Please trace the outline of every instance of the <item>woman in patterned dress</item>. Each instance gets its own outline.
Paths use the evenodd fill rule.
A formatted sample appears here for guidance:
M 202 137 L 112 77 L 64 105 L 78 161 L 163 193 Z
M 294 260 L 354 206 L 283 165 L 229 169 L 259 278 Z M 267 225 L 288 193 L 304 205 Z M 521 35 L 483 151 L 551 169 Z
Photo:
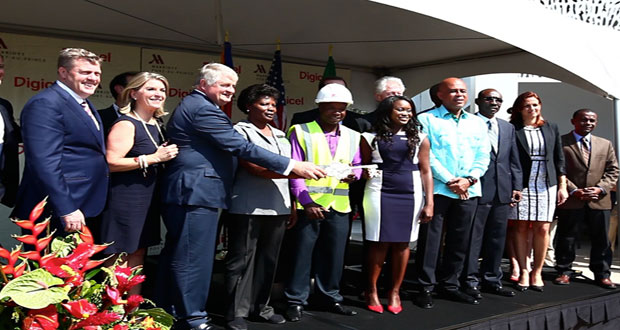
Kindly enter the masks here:
M 365 237 L 369 244 L 368 259 L 368 288 L 366 292 L 368 309 L 382 314 L 383 308 L 379 301 L 376 284 L 388 250 L 392 250 L 392 286 L 388 295 L 388 310 L 397 315 L 402 309 L 400 301 L 399 292 L 409 258 L 409 242 L 417 240 L 418 221 L 427 222 L 431 220 L 433 213 L 433 183 L 429 160 L 430 144 L 425 134 L 421 132 L 420 125 L 415 116 L 415 106 L 409 98 L 402 96 L 391 96 L 381 102 L 376 111 L 377 119 L 373 125 L 372 133 L 364 133 L 361 146 L 362 157 L 365 164 L 377 164 L 379 169 L 375 175 L 371 175 L 366 184 L 363 203 L 365 214 Z
M 539 96 L 533 92 L 526 92 L 518 96 L 514 103 L 510 122 L 515 126 L 519 153 L 524 175 L 524 181 L 521 201 L 516 207 L 511 209 L 510 219 L 515 220 L 516 234 L 513 238 L 516 244 L 516 252 L 520 270 L 519 282 L 515 287 L 523 292 L 529 288 L 542 293 L 544 284 L 541 273 L 549 241 L 549 230 L 556 206 L 565 202 L 568 196 L 565 174 L 565 166 L 560 137 L 557 125 L 550 123 L 543 118 L 541 113 L 542 103 Z M 531 231 L 531 243 L 534 253 L 534 260 L 531 272 L 528 272 L 527 257 L 530 253 L 528 246 L 528 237 Z

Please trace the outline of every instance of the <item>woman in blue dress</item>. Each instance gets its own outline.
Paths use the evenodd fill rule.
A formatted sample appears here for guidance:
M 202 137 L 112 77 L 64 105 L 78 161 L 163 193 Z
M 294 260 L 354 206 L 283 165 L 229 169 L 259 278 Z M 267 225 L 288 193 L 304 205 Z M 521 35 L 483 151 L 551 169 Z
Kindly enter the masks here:
M 392 286 L 388 295 L 387 310 L 397 315 L 402 310 L 399 293 L 409 259 L 409 243 L 417 239 L 418 229 L 418 222 L 429 222 L 433 215 L 433 182 L 429 161 L 430 143 L 423 132 L 415 114 L 415 106 L 409 98 L 402 96 L 391 96 L 381 102 L 376 111 L 376 120 L 373 124 L 372 132 L 363 134 L 361 149 L 364 164 L 378 164 L 378 170 L 367 171 L 369 179 L 366 184 L 363 203 L 365 215 L 365 239 L 369 242 L 368 259 L 368 285 L 366 296 L 368 309 L 382 314 L 383 308 L 379 301 L 376 284 L 388 250 L 392 250 Z
M 168 87 L 166 78 L 156 73 L 142 72 L 131 80 L 120 96 L 126 106 L 120 109 L 121 116 L 117 119 L 111 128 L 107 140 L 106 158 L 110 169 L 110 187 L 106 207 L 102 215 L 101 238 L 102 242 L 114 242 L 104 252 L 113 254 L 126 253 L 122 261 L 122 266 L 131 267 L 142 266 L 147 247 L 160 243 L 160 214 L 157 208 L 158 202 L 157 185 L 158 173 L 161 169 L 161 164 L 175 157 L 179 153 L 176 145 L 165 146 L 163 135 L 156 119 L 164 115 L 164 104 Z M 131 294 L 139 294 L 140 286 L 132 288 Z M 108 263 L 114 262 L 116 258 L 111 258 Z

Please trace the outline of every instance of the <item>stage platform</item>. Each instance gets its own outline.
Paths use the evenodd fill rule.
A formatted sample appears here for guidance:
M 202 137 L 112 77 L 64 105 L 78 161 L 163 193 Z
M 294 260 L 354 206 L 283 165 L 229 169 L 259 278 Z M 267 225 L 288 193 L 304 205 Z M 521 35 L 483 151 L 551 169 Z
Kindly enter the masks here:
M 248 325 L 251 330 L 370 329 L 382 330 L 401 329 L 504 329 L 508 330 L 563 329 L 620 329 L 620 290 L 607 290 L 594 285 L 591 281 L 585 278 L 577 278 L 568 286 L 559 286 L 552 283 L 555 273 L 552 268 L 545 268 L 544 275 L 545 284 L 544 293 L 527 291 L 510 298 L 485 294 L 480 304 L 475 306 L 446 300 L 439 295 L 434 296 L 435 305 L 433 309 L 425 310 L 414 305 L 412 299 L 415 294 L 415 288 L 409 280 L 405 281 L 401 294 L 403 310 L 398 316 L 388 312 L 377 314 L 366 310 L 364 301 L 359 297 L 358 283 L 361 279 L 359 269 L 354 259 L 348 258 L 347 262 L 348 266 L 344 274 L 342 292 L 345 297 L 344 304 L 357 311 L 358 315 L 350 317 L 337 315 L 308 306 L 300 322 L 288 322 L 279 326 L 249 321 Z M 225 308 L 224 291 L 223 262 L 217 261 L 207 309 L 215 324 L 223 329 L 225 324 L 222 316 Z M 148 297 L 155 279 L 153 270 L 156 257 L 149 257 L 147 268 L 147 283 L 144 288 Z M 273 305 L 278 313 L 283 313 L 286 306 L 281 297 L 281 292 L 275 287 Z M 353 256 L 357 255 L 358 244 L 354 242 L 351 247 Z M 504 287 L 511 287 L 511 283 L 504 282 Z M 388 303 L 386 299 L 382 297 L 382 304 Z M 502 266 L 507 271 L 507 263 Z M 412 274 L 412 268 L 406 274 Z

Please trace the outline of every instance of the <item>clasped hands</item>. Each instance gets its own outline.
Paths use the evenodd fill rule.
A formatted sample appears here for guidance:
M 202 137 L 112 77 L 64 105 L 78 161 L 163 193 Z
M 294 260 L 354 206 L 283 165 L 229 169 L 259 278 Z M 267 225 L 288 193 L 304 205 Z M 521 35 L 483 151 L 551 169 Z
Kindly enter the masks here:
M 577 189 L 571 194 L 574 196 L 579 199 L 583 201 L 596 201 L 600 199 L 600 195 L 602 194 L 603 190 L 599 187 L 587 187 L 583 188 Z
M 456 177 L 447 182 L 446 183 L 446 184 L 450 190 L 454 193 L 458 195 L 461 200 L 465 200 L 469 199 L 469 196 L 468 189 L 470 186 L 469 180 L 465 178 L 460 177 Z

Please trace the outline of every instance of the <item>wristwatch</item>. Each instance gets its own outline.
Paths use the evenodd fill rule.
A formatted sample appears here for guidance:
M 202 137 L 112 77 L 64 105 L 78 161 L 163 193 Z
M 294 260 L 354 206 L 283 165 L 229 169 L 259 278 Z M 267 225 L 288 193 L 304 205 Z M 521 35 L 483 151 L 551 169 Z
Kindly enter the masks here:
M 471 176 L 466 176 L 465 178 L 467 179 L 470 185 L 471 186 L 472 186 L 478 182 L 478 179 L 475 178 Z

